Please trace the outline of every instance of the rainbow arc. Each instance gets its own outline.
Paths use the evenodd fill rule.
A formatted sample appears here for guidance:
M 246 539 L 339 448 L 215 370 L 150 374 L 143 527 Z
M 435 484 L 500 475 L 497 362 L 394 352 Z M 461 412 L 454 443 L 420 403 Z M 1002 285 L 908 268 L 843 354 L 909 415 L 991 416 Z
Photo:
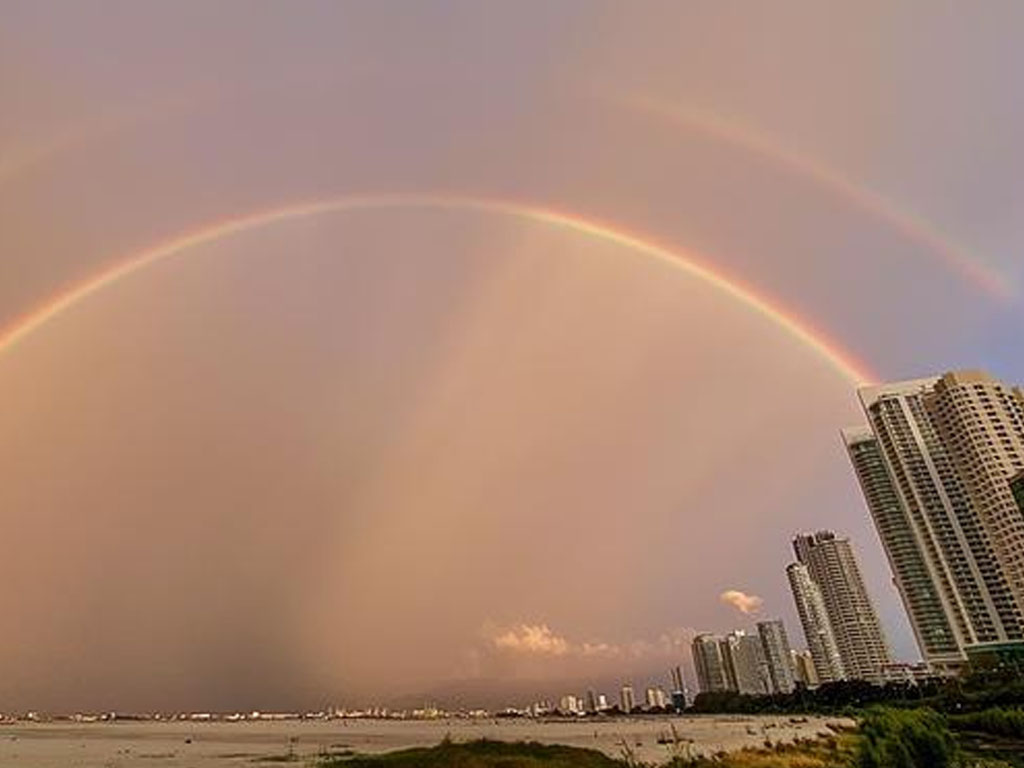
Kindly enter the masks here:
M 245 232 L 256 230 L 281 222 L 335 213 L 380 209 L 425 209 L 467 211 L 517 218 L 568 231 L 619 246 L 628 251 L 663 262 L 675 269 L 707 284 L 779 327 L 853 384 L 871 383 L 875 378 L 869 367 L 835 341 L 787 308 L 767 298 L 687 251 L 665 246 L 607 223 L 575 214 L 515 201 L 472 197 L 415 195 L 378 195 L 374 196 L 351 196 L 289 204 L 237 217 L 214 222 L 168 240 L 130 256 L 58 294 L 15 321 L 0 333 L 0 354 L 7 353 L 31 335 L 80 303 L 109 287 L 159 262 L 182 255 L 191 249 Z
M 799 152 L 780 145 L 769 138 L 741 124 L 704 110 L 681 107 L 660 99 L 629 94 L 597 95 L 601 98 L 622 107 L 672 123 L 686 130 L 696 132 L 741 149 L 805 179 L 884 223 L 902 237 L 943 262 L 949 268 L 986 293 L 1002 301 L 1009 301 L 1015 295 L 1015 286 L 1010 279 L 968 252 L 919 216 L 905 211 L 875 191 L 852 181 L 831 167 Z

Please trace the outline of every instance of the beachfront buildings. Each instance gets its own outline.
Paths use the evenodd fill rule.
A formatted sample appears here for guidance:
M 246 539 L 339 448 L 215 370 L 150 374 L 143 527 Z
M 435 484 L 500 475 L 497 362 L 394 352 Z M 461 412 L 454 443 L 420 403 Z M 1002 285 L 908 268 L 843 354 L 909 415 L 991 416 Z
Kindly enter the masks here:
M 697 676 L 699 689 L 702 693 L 726 691 L 729 687 L 725 669 L 725 663 L 719 638 L 709 633 L 697 634 L 692 643 L 692 655 Z
M 633 685 L 628 683 L 621 686 L 620 693 L 619 706 L 621 711 L 626 714 L 630 713 L 637 707 Z
M 670 701 L 669 696 L 662 687 L 658 686 L 647 687 L 645 694 L 645 701 L 648 710 L 663 710 L 669 707 Z
M 680 666 L 676 665 L 671 670 L 671 679 L 672 683 L 671 698 L 671 702 L 674 709 L 681 712 L 688 704 L 688 698 L 685 680 Z
M 1023 640 L 1021 606 L 1024 602 L 1024 520 L 1010 481 L 1024 469 L 1024 396 L 1019 388 L 1010 388 L 981 371 L 963 371 L 935 377 L 864 387 L 858 392 L 869 426 L 843 430 L 844 440 L 924 659 L 939 672 L 956 671 L 971 654 Z
M 964 622 L 958 606 L 951 600 L 953 592 L 952 579 L 937 553 L 917 537 L 886 464 L 879 441 L 872 429 L 867 426 L 843 430 L 843 439 L 889 562 L 890 568 L 923 657 L 939 671 L 959 668 L 964 657 L 956 626 Z
M 771 688 L 767 665 L 760 638 L 756 635 L 749 635 L 740 629 L 726 635 L 720 642 L 729 690 L 746 695 L 763 695 L 771 692 Z
M 1010 479 L 1024 468 L 1024 395 L 1019 388 L 1011 388 L 979 370 L 944 374 L 936 383 L 930 396 L 926 401 L 929 413 L 947 450 L 966 493 L 983 527 L 989 534 L 993 551 L 1019 609 L 1024 607 L 1024 519 L 1009 486 Z
M 746 695 L 761 695 L 780 692 L 789 693 L 795 688 L 792 654 L 784 626 L 780 620 L 759 622 L 756 634 L 737 629 L 722 637 L 707 633 L 698 634 L 692 644 L 693 659 L 697 674 L 699 687 L 701 693 L 731 691 Z M 677 668 L 673 673 L 673 686 L 680 691 L 684 690 L 681 673 Z M 685 693 L 677 697 L 685 700 Z M 673 701 L 677 698 L 673 692 Z
M 798 562 L 806 566 L 810 577 L 820 591 L 842 664 L 846 678 L 880 682 L 882 678 L 882 667 L 891 660 L 877 614 L 869 596 L 849 540 L 838 536 L 833 531 L 821 531 L 811 534 L 802 534 L 795 537 L 793 545 Z
M 807 565 L 797 562 L 787 566 L 787 575 L 797 611 L 802 627 L 817 679 L 822 683 L 841 680 L 846 678 L 835 637 L 820 588 L 811 577 Z
M 795 687 L 794 670 L 792 658 L 792 652 L 784 625 L 781 620 L 771 620 L 757 623 L 756 627 L 762 646 L 772 693 L 791 693 Z
M 797 682 L 808 688 L 816 687 L 820 682 L 814 664 L 811 652 L 807 649 L 795 650 L 791 651 L 795 677 Z

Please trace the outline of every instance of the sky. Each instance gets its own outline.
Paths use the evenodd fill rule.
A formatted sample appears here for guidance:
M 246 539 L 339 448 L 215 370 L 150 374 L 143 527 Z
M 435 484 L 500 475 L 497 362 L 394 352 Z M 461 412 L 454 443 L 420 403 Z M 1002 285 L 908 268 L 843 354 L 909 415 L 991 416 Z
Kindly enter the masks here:
M 1024 130 L 1020 3 L 894 3 L 546 2 L 48 2 L 0 0 L 0 614 L 0 709 L 267 709 L 426 698 L 457 690 L 500 700 L 587 684 L 667 683 L 669 666 L 689 663 L 689 638 L 783 617 L 794 645 L 803 645 L 784 574 L 794 533 L 828 527 L 851 537 L 896 658 L 918 656 L 838 434 L 859 421 L 856 384 L 982 366 L 1008 382 L 1023 383 L 1024 163 L 1016 145 Z

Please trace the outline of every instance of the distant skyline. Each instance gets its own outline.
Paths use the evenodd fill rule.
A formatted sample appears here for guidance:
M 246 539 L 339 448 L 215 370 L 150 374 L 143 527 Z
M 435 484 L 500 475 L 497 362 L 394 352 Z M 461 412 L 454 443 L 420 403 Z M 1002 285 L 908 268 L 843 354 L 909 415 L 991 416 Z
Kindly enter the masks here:
M 794 646 L 802 646 L 784 569 L 794 533 L 828 528 L 850 538 L 896 659 L 918 655 L 838 431 L 861 420 L 856 385 L 982 367 L 1008 383 L 1024 383 L 1024 236 L 1019 225 L 1024 186 L 1017 149 L 1024 125 L 1018 79 L 1023 8 L 1007 1 L 974 8 L 874 2 L 836 9 L 804 1 L 745 7 L 610 2 L 357 4 L 47 2 L 0 1 L 0 515 L 0 709 L 271 708 L 492 684 L 499 699 L 528 681 L 598 680 L 639 685 L 685 663 L 697 631 L 724 633 L 781 616 Z

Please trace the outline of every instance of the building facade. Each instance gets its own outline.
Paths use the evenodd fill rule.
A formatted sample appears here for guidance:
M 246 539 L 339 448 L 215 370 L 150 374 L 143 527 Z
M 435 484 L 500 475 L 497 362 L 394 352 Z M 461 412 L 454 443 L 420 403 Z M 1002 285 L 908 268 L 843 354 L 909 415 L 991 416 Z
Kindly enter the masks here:
M 1014 477 L 1010 482 L 1010 487 L 1019 509 L 1022 515 L 1024 515 L 1024 471 Z
M 728 685 L 729 689 L 745 695 L 763 695 L 770 692 L 769 674 L 760 638 L 754 635 L 749 635 L 740 630 L 729 633 L 720 641 Z
M 1008 389 L 984 374 L 968 372 L 861 388 L 858 393 L 870 427 L 844 431 L 845 442 L 924 658 L 939 671 L 954 670 L 966 660 L 969 649 L 986 644 L 1019 641 L 1022 637 L 1021 612 L 1004 564 L 1020 563 L 1019 545 L 1024 526 L 1017 523 L 1021 513 L 1010 509 L 1013 498 L 1008 482 L 1017 461 L 1024 469 L 1024 445 L 1021 441 L 1024 406 L 1019 391 Z
M 818 681 L 822 683 L 842 680 L 846 677 L 839 651 L 821 591 L 810 575 L 808 568 L 804 563 L 791 563 L 787 568 L 787 574 L 797 611 L 803 630 Z
M 980 371 L 962 371 L 943 375 L 926 398 L 928 411 L 949 454 L 968 497 L 990 539 L 992 548 L 1017 606 L 1024 607 L 1024 520 L 1010 487 L 1010 480 L 1024 469 L 1024 405 L 1020 393 Z
M 761 621 L 756 626 L 762 647 L 773 693 L 789 693 L 793 691 L 795 686 L 792 652 L 784 625 L 781 620 Z
M 717 692 L 729 690 L 729 684 L 726 674 L 725 663 L 719 638 L 707 633 L 702 633 L 695 637 L 692 644 L 693 661 L 698 679 L 698 686 L 701 693 Z
M 956 670 L 963 664 L 964 656 L 953 621 L 955 615 L 943 601 L 943 582 L 919 537 L 915 535 L 913 524 L 890 476 L 878 439 L 869 427 L 843 429 L 843 439 L 894 577 L 894 581 L 909 618 L 916 640 L 925 660 L 939 670 Z
M 672 684 L 671 697 L 672 705 L 676 710 L 681 711 L 688 705 L 688 694 L 685 680 L 680 666 L 677 665 L 671 668 L 671 678 Z
M 808 688 L 815 688 L 820 682 L 815 668 L 813 658 L 810 651 L 806 650 L 792 650 L 792 657 L 793 666 L 796 682 Z
M 619 704 L 621 712 L 625 714 L 631 713 L 636 707 L 636 702 L 634 690 L 632 684 L 624 684 L 620 690 L 620 697 Z
M 882 678 L 882 667 L 891 660 L 878 617 L 867 591 L 855 556 L 848 539 L 839 537 L 829 530 L 797 536 L 793 543 L 798 560 L 807 567 L 810 576 L 821 592 L 842 663 L 846 678 L 880 682 Z

